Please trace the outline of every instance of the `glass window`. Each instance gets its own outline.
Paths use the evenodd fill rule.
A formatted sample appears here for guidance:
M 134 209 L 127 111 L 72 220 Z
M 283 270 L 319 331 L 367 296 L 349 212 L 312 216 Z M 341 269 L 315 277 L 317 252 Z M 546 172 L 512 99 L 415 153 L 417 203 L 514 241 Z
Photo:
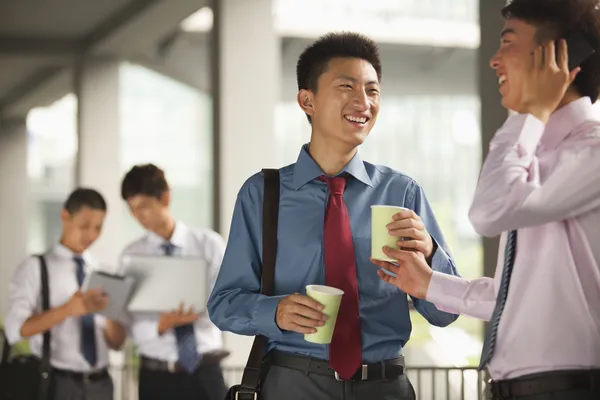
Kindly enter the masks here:
M 172 192 L 172 208 L 175 215 L 189 225 L 207 227 L 211 226 L 213 164 L 212 157 L 212 107 L 210 94 L 184 84 L 136 64 L 123 64 L 121 71 L 121 154 L 123 175 L 134 165 L 141 163 L 153 163 L 164 170 Z M 135 237 L 143 232 L 137 223 L 128 214 L 124 221 L 127 237 Z
M 28 252 L 39 252 L 45 250 L 59 239 L 61 229 L 60 220 L 60 212 L 62 204 L 74 187 L 75 165 L 77 146 L 76 121 L 77 101 L 75 94 L 69 94 L 46 107 L 32 109 L 29 113 L 27 119 L 28 151 L 28 170 L 30 197 L 29 241 L 28 246 Z

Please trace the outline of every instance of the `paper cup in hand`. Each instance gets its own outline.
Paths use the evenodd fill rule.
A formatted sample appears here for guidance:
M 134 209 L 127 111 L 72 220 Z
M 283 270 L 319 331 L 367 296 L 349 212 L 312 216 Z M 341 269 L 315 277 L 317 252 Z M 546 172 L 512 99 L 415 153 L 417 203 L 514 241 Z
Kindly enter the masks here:
M 327 344 L 331 343 L 332 338 L 335 325 L 342 297 L 344 293 L 342 290 L 328 286 L 316 285 L 308 285 L 306 288 L 307 296 L 313 298 L 324 306 L 322 312 L 329 317 L 324 326 L 316 327 L 317 332 L 312 334 L 305 334 L 304 337 L 306 341 L 319 344 Z
M 393 216 L 399 212 L 407 209 L 403 207 L 382 205 L 371 205 L 372 217 L 372 232 L 371 257 L 376 260 L 391 262 L 397 261 L 387 256 L 383 251 L 383 247 L 385 246 L 393 248 L 398 248 L 397 241 L 402 239 L 399 237 L 393 236 L 388 233 L 387 225 L 393 221 Z

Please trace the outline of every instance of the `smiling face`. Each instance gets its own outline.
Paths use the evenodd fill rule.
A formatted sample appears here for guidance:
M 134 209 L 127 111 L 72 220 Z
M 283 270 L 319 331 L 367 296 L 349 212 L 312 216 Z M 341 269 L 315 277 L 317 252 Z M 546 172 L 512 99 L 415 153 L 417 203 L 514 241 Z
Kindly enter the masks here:
M 499 89 L 502 96 L 502 102 L 503 106 L 511 110 L 516 110 L 520 99 L 524 76 L 531 63 L 531 54 L 538 44 L 537 34 L 537 30 L 535 26 L 517 19 L 508 19 L 501 34 L 501 42 L 500 47 L 490 61 L 490 66 L 495 70 L 498 77 Z
M 313 128 L 313 135 L 319 135 L 319 139 L 332 144 L 336 143 L 346 147 L 354 148 L 362 144 L 375 124 L 380 106 L 380 87 L 378 77 L 375 69 L 368 61 L 357 58 L 344 57 L 331 59 L 325 71 L 318 77 L 317 91 L 301 90 L 298 95 L 298 101 L 303 111 L 311 117 Z
M 80 254 L 87 250 L 98 238 L 101 232 L 106 212 L 105 210 L 95 209 L 87 206 L 83 206 L 78 210 L 72 213 L 63 208 L 61 214 L 61 219 L 63 228 L 62 243 L 74 252 Z

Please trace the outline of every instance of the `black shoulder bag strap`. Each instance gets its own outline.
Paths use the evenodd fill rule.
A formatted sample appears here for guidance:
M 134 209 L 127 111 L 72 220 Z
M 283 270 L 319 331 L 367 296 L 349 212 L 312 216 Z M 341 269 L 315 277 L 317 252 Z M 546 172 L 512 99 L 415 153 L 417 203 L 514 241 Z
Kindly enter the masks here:
M 2 333 L 4 340 L 2 355 L 1 362 L 0 360 L 0 365 L 4 365 L 9 362 L 9 357 L 11 350 L 11 346 L 8 341 L 8 340 L 4 331 Z
M 43 341 L 41 362 L 40 369 L 41 377 L 38 395 L 38 400 L 47 400 L 49 393 L 51 366 L 50 361 L 50 348 L 51 334 L 49 329 L 43 335 Z M 43 255 L 37 255 L 40 261 L 41 283 L 42 307 L 42 312 L 48 311 L 50 308 L 48 274 L 48 270 L 45 258 Z
M 271 297 L 274 293 L 275 263 L 276 265 L 278 220 L 279 208 L 280 184 L 279 170 L 275 169 L 263 169 L 264 177 L 263 222 L 261 289 L 261 294 Z M 242 378 L 240 387 L 236 396 L 237 400 L 256 400 L 258 397 L 259 386 L 261 378 L 261 368 L 267 345 L 267 338 L 261 335 L 255 337 L 255 338 Z
M 40 383 L 38 393 L 38 400 L 47 400 L 49 394 L 50 374 L 51 370 L 50 357 L 50 342 L 51 338 L 50 329 L 43 334 L 43 344 L 41 361 L 40 366 Z M 48 271 L 45 259 L 43 255 L 38 255 L 37 257 L 40 261 L 41 284 L 42 306 L 42 312 L 49 310 L 49 294 Z M 2 365 L 8 363 L 11 347 L 8 340 L 4 332 L 4 342 L 2 356 L 0 363 Z

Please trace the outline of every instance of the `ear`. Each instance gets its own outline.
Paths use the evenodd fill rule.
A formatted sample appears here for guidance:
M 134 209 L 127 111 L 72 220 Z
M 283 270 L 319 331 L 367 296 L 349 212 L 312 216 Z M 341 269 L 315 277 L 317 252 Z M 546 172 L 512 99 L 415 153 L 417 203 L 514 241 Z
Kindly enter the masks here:
M 298 92 L 297 101 L 301 109 L 308 115 L 312 117 L 315 113 L 314 104 L 314 92 L 307 90 L 303 89 Z
M 71 217 L 70 213 L 65 209 L 63 208 L 61 211 L 60 215 L 61 221 L 63 224 L 67 222 Z
M 168 207 L 170 204 L 170 193 L 169 191 L 165 191 L 161 196 L 160 201 L 163 205 L 163 206 Z

